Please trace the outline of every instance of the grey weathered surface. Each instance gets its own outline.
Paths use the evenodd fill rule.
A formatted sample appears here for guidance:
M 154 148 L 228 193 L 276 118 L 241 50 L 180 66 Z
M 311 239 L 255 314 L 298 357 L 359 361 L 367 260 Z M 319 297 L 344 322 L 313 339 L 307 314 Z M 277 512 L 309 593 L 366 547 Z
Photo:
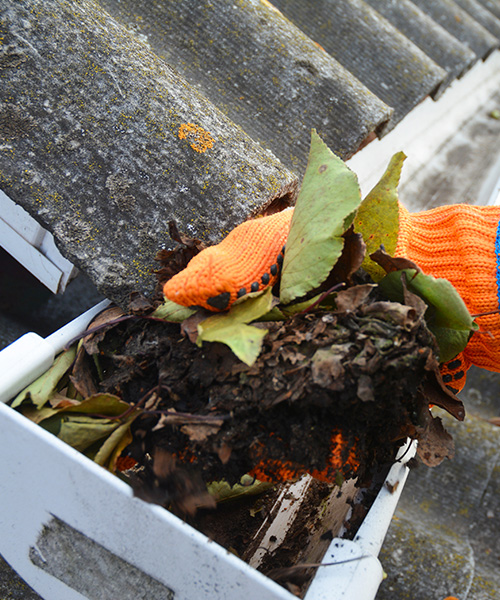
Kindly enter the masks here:
M 183 80 L 175 71 L 92 2 L 84 0 L 64 4 L 55 0 L 30 0 L 3 5 L 0 28 L 3 42 L 0 52 L 0 187 L 54 234 L 63 254 L 86 272 L 103 294 L 123 305 L 133 290 L 150 293 L 155 282 L 151 272 L 158 249 L 171 243 L 167 234 L 167 222 L 174 218 L 186 232 L 214 243 L 240 222 L 278 197 L 294 193 L 296 177 Z M 182 127 L 192 123 L 201 129 L 182 140 Z
M 432 95 L 448 74 L 380 15 L 362 0 L 317 0 L 312 11 L 309 4 L 300 0 L 276 0 L 274 3 L 284 14 L 342 64 L 394 110 L 390 124 L 391 128 L 400 121 L 411 109 L 428 95 Z
M 414 211 L 433 208 L 437 206 L 459 202 L 465 202 L 473 204 L 486 203 L 500 175 L 500 159 L 497 150 L 500 146 L 500 120 L 491 117 L 492 112 L 500 107 L 500 92 L 498 92 L 478 111 L 477 115 L 462 126 L 455 136 L 444 142 L 438 153 L 410 179 L 405 182 L 400 191 L 400 197 L 407 207 Z
M 439 88 L 436 98 L 455 78 L 459 77 L 479 59 L 474 52 L 460 42 L 425 13 L 409 0 L 366 0 L 368 4 L 387 19 L 399 30 L 439 65 L 447 71 L 448 75 Z
M 392 110 L 301 31 L 271 6 L 259 0 L 243 0 L 233 3 L 226 0 L 165 0 L 153 3 L 148 0 L 101 0 L 102 6 L 148 43 L 157 55 L 163 58 L 234 122 L 239 124 L 252 138 L 271 150 L 286 166 L 302 173 L 307 162 L 310 129 L 315 127 L 327 145 L 344 159 L 351 156 L 370 133 L 378 129 L 390 117 Z
M 476 0 L 454 0 L 460 7 L 497 38 L 500 38 L 500 22 L 487 8 L 483 7 L 481 3 Z
M 41 600 L 40 596 L 35 592 L 22 580 L 16 574 L 4 560 L 0 557 L 0 597 L 3 600 Z
M 500 18 L 500 3 L 496 0 L 479 0 L 479 2 L 493 14 L 498 18 Z
M 411 0 L 420 8 L 428 14 L 438 23 L 463 43 L 469 47 L 475 52 L 477 56 L 484 59 L 495 49 L 499 47 L 499 40 L 490 33 L 466 12 L 462 9 L 452 0 Z
M 29 555 L 31 562 L 89 600 L 114 600 L 118 598 L 122 600 L 174 600 L 175 592 L 140 569 L 122 559 L 57 517 L 53 517 L 42 529 L 34 545 L 30 549 Z
M 483 415 L 475 416 L 475 404 L 482 404 L 482 393 L 477 385 L 477 378 L 487 378 L 486 389 L 495 394 L 496 405 L 488 417 L 500 416 L 500 375 L 477 370 L 469 375 L 468 391 L 463 394 L 468 415 L 462 424 L 444 416 L 445 427 L 453 434 L 456 448 L 456 457 L 433 469 L 422 466 L 411 472 L 380 556 L 388 577 L 382 584 L 376 600 L 424 600 L 454 596 L 463 600 L 498 600 L 500 596 L 500 572 L 498 568 L 500 553 L 500 539 L 498 535 L 500 524 L 500 428 L 487 422 Z

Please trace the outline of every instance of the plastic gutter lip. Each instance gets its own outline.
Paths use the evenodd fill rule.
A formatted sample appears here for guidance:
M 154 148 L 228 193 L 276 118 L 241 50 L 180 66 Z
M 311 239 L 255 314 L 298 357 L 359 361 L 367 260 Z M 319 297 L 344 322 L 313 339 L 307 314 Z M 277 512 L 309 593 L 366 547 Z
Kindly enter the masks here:
M 383 577 L 383 570 L 378 556 L 410 470 L 406 464 L 416 453 L 416 442 L 408 441 L 398 454 L 399 461 L 392 466 L 375 500 L 358 531 L 353 541 L 337 538 L 333 539 L 303 600 L 374 600 Z
M 99 303 L 63 327 L 44 339 L 36 333 L 29 332 L 5 348 L 0 353 L 0 402 L 7 402 L 40 376 L 51 366 L 56 355 L 61 352 L 70 341 L 83 332 L 90 321 L 110 304 L 110 300 L 104 300 Z

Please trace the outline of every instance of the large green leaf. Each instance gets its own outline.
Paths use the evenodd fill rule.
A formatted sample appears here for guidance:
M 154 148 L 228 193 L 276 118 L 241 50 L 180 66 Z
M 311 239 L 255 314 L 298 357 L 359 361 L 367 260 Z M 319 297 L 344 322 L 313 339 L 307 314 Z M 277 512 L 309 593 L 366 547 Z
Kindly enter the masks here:
M 376 282 L 385 276 L 385 271 L 368 256 L 383 245 L 387 253 L 393 255 L 397 245 L 399 224 L 398 187 L 403 163 L 406 157 L 402 151 L 393 156 L 387 169 L 381 179 L 365 198 L 361 204 L 354 220 L 354 228 L 356 232 L 361 234 L 366 245 L 366 254 L 362 266 Z
M 198 336 L 197 343 L 200 347 L 203 341 L 210 342 L 222 342 L 229 346 L 240 360 L 250 366 L 256 361 L 261 349 L 263 340 L 268 330 L 249 325 L 247 324 L 258 319 L 270 311 L 272 304 L 272 288 L 268 288 L 258 297 L 251 298 L 232 306 L 229 312 L 213 315 L 198 325 Z
M 308 163 L 293 215 L 287 242 L 280 287 L 280 300 L 282 304 L 287 304 L 315 289 L 326 279 L 342 252 L 344 241 L 341 236 L 351 224 L 361 200 L 359 187 L 356 176 L 345 164 L 342 160 L 332 153 L 313 129 L 311 139 L 311 145 Z
M 425 315 L 427 325 L 436 338 L 439 348 L 441 363 L 452 359 L 465 348 L 472 332 L 477 329 L 476 325 L 461 297 L 453 286 L 448 280 L 435 278 L 418 272 L 413 269 L 391 272 L 378 283 L 382 292 L 388 299 L 399 302 L 404 302 L 404 280 L 408 290 L 422 298 L 428 306 Z

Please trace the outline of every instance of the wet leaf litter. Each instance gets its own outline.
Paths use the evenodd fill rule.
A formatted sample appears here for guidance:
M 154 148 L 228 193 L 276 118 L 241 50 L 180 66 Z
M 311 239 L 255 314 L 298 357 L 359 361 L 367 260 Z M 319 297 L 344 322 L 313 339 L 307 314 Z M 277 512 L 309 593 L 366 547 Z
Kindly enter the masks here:
M 327 148 L 313 130 L 310 157 L 291 223 L 280 279 L 276 285 L 243 296 L 225 312 L 183 307 L 163 298 L 132 297 L 127 314 L 114 306 L 98 316 L 84 336 L 58 357 L 50 370 L 13 399 L 12 407 L 131 484 L 137 496 L 169 508 L 243 557 L 253 531 L 244 532 L 250 511 L 266 514 L 283 484 L 309 474 L 315 479 L 313 496 L 320 502 L 351 479 L 366 490 L 394 460 L 397 450 L 409 438 L 418 440 L 419 458 L 430 467 L 453 455 L 453 440 L 429 409 L 429 403 L 440 407 L 462 421 L 464 406 L 442 382 L 438 365 L 464 348 L 475 325 L 453 286 L 424 274 L 412 262 L 391 256 L 398 238 L 397 188 L 404 155 L 396 154 L 377 187 L 362 201 L 355 175 Z M 178 250 L 159 253 L 158 289 L 204 248 L 201 242 L 182 236 L 173 223 L 169 233 L 179 244 Z M 261 567 L 265 572 L 290 565 L 290 543 L 282 554 L 268 557 Z M 240 526 L 234 536 L 227 536 L 227 515 L 237 510 Z M 220 513 L 219 523 L 210 515 Z M 305 543 L 296 535 L 297 546 Z

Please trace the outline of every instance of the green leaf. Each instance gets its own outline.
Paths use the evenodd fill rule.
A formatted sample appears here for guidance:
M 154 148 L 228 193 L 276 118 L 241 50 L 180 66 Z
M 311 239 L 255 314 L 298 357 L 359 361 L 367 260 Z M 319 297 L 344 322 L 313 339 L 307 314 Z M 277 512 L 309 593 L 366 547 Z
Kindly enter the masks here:
M 296 303 L 283 306 L 279 305 L 272 308 L 270 311 L 259 318 L 259 322 L 280 321 L 288 319 L 301 312 L 304 311 L 319 300 L 322 296 L 322 294 L 318 294 L 312 298 Z
M 58 437 L 65 442 L 77 450 L 83 451 L 90 447 L 94 442 L 101 440 L 110 436 L 112 432 L 121 426 L 120 421 L 114 421 L 82 415 L 62 415 Z
M 386 171 L 380 180 L 362 202 L 354 220 L 354 230 L 362 235 L 367 248 L 366 254 L 362 266 L 376 282 L 386 275 L 384 270 L 370 259 L 369 255 L 379 249 L 382 244 L 388 254 L 393 255 L 397 245 L 399 226 L 398 187 L 403 163 L 406 157 L 402 151 L 393 156 Z
M 436 338 L 439 348 L 441 362 L 446 362 L 452 359 L 465 348 L 472 332 L 477 329 L 476 325 L 461 297 L 453 286 L 448 280 L 435 278 L 429 275 L 418 273 L 413 269 L 391 272 L 379 282 L 380 290 L 388 299 L 399 302 L 404 302 L 404 294 L 402 277 L 404 273 L 407 289 L 424 300 L 428 307 L 425 314 L 427 325 Z
M 287 304 L 315 289 L 326 279 L 342 252 L 344 241 L 341 236 L 351 224 L 361 200 L 359 187 L 356 176 L 341 159 L 334 155 L 322 141 L 313 129 L 308 163 L 293 215 L 287 242 L 280 287 L 280 303 Z
M 233 305 L 227 313 L 221 313 L 210 317 L 198 325 L 198 336 L 197 343 L 200 347 L 203 341 L 210 342 L 222 342 L 229 346 L 240 360 L 250 366 L 256 361 L 261 349 L 263 340 L 268 330 L 255 327 L 247 324 L 258 319 L 270 311 L 272 304 L 272 288 L 268 288 L 258 297 L 248 299 L 241 303 Z
M 76 346 L 72 346 L 71 348 L 57 356 L 52 366 L 42 375 L 17 395 L 10 407 L 15 408 L 21 405 L 23 401 L 29 399 L 39 409 L 54 396 L 60 381 L 74 362 L 76 355 Z
M 182 322 L 194 313 L 195 310 L 178 304 L 170 300 L 165 299 L 164 303 L 159 306 L 151 315 L 153 317 L 163 319 L 166 321 L 175 322 Z

